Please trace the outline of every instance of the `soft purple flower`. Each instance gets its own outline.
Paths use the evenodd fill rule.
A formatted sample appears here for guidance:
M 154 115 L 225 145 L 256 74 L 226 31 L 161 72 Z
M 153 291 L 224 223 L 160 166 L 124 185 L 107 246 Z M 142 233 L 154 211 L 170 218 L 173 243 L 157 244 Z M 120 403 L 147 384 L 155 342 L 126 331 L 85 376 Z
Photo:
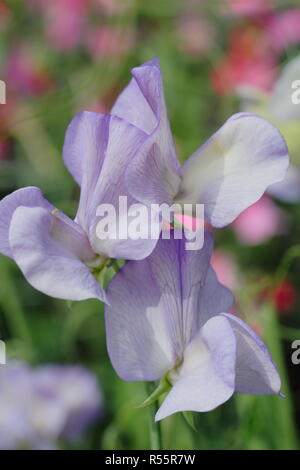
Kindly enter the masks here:
M 112 113 L 140 128 L 148 135 L 148 139 L 127 167 L 127 187 L 133 197 L 145 204 L 158 203 L 203 203 L 206 219 L 213 227 L 222 227 L 232 222 L 242 211 L 260 198 L 268 186 L 284 179 L 288 166 L 288 151 L 284 140 L 276 128 L 266 120 L 256 115 L 248 113 L 241 113 L 231 116 L 221 128 L 182 165 L 178 162 L 168 120 L 163 91 L 162 79 L 158 61 L 155 59 L 132 70 L 133 79 L 117 100 L 113 108 Z
M 209 411 L 229 399 L 235 391 L 255 395 L 279 393 L 280 387 L 280 377 L 265 345 L 247 325 L 235 316 L 228 313 L 234 300 L 230 291 L 219 283 L 214 272 L 209 263 L 212 250 L 212 238 L 207 232 L 203 250 L 189 251 L 184 250 L 184 240 L 160 240 L 152 254 L 146 260 L 129 262 L 113 279 L 108 288 L 108 296 L 110 303 L 105 312 L 108 350 L 113 365 L 118 375 L 125 381 L 152 381 L 165 378 L 172 386 L 156 415 L 156 421 L 178 411 Z
M 181 166 L 177 159 L 167 115 L 158 60 L 154 60 L 132 70 L 133 79 L 119 97 L 109 116 L 86 111 L 76 115 L 69 126 L 66 134 L 63 155 L 66 166 L 81 188 L 79 207 L 74 222 L 46 200 L 38 188 L 30 187 L 18 190 L 0 201 L 0 252 L 14 259 L 29 282 L 37 289 L 51 296 L 72 300 L 80 300 L 92 297 L 106 301 L 105 292 L 92 275 L 91 270 L 100 267 L 105 258 L 142 259 L 151 253 L 158 239 L 112 239 L 100 240 L 96 235 L 96 228 L 99 218 L 95 213 L 100 204 L 109 203 L 117 209 L 120 196 L 128 196 L 128 207 L 138 201 L 148 205 L 152 203 L 204 203 L 206 220 L 216 227 L 221 227 L 231 222 L 247 207 L 259 199 L 267 187 L 283 178 L 288 165 L 287 149 L 283 139 L 277 130 L 265 120 L 252 114 L 238 114 L 231 117 L 220 129 Z M 125 212 L 117 223 L 122 226 L 122 218 Z
M 57 447 L 57 442 L 61 437 L 69 440 L 79 437 L 84 431 L 99 415 L 102 405 L 101 393 L 95 376 L 81 366 L 42 366 L 35 369 L 23 362 L 12 361 L 0 367 L 0 449 L 18 449 L 22 448 L 41 449 L 51 449 Z
M 58 434 L 71 441 L 81 435 L 89 424 L 90 425 L 99 414 L 102 403 L 102 399 L 96 377 L 83 367 L 79 366 L 65 366 L 50 365 L 40 367 L 35 370 L 35 388 L 46 411 L 48 406 L 50 412 L 52 403 L 59 409 L 63 410 L 62 415 L 64 420 Z

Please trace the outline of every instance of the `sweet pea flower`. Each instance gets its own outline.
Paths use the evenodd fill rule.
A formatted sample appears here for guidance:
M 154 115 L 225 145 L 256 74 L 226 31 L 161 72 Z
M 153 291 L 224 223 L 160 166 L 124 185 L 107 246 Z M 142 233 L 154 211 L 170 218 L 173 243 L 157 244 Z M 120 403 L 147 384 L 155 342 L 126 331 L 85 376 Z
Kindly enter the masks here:
M 158 61 L 155 59 L 132 70 L 133 79 L 117 100 L 112 110 L 113 114 L 138 127 L 149 136 L 134 158 L 129 162 L 126 172 L 126 182 L 129 193 L 143 204 L 199 203 L 204 205 L 205 220 L 215 227 L 223 227 L 232 222 L 241 212 L 260 198 L 268 186 L 283 179 L 288 167 L 288 151 L 284 140 L 276 128 L 266 120 L 256 115 L 248 113 L 241 113 L 231 116 L 219 130 L 206 142 L 182 165 L 178 161 L 169 125 L 163 92 L 162 79 Z
M 17 190 L 0 201 L 0 252 L 15 260 L 29 283 L 38 290 L 53 297 L 70 300 L 81 300 L 89 298 L 96 298 L 106 302 L 105 292 L 92 274 L 93 270 L 100 269 L 106 258 L 139 259 L 148 255 L 152 250 L 157 240 L 109 239 L 101 240 L 97 237 L 96 230 L 98 219 L 96 213 L 98 205 L 102 203 L 109 203 L 117 207 L 120 195 L 127 195 L 123 174 L 126 166 L 145 139 L 146 135 L 134 126 L 118 117 L 90 112 L 82 112 L 75 116 L 66 133 L 63 155 L 65 163 L 75 180 L 81 187 L 79 206 L 75 220 L 72 220 L 47 201 L 37 187 L 28 187 Z M 128 207 L 134 202 L 128 194 Z
M 280 377 L 265 345 L 249 327 L 237 317 L 227 313 L 233 304 L 233 297 L 230 291 L 219 283 L 214 272 L 209 263 L 212 251 L 212 239 L 210 233 L 206 233 L 205 245 L 201 250 L 189 251 L 184 249 L 184 240 L 166 240 L 160 239 L 154 251 L 147 259 L 138 262 L 132 261 L 128 263 L 118 272 L 109 285 L 108 290 L 110 305 L 105 307 L 105 316 L 108 350 L 111 361 L 118 375 L 125 381 L 152 381 L 163 379 L 169 383 L 171 389 L 159 408 L 155 419 L 160 420 L 176 412 L 185 411 L 209 411 L 228 400 L 235 391 L 252 395 L 279 394 L 280 386 Z
M 247 26 L 234 28 L 230 33 L 228 50 L 213 70 L 212 73 L 212 84 L 217 93 L 224 95 L 231 93 L 242 87 L 249 86 L 261 89 L 265 91 L 271 90 L 275 80 L 278 58 L 277 53 L 273 50 L 270 37 L 261 25 L 251 23 Z
M 230 223 L 247 207 L 259 199 L 268 186 L 284 178 L 288 165 L 288 154 L 285 142 L 275 127 L 265 120 L 255 115 L 242 113 L 234 115 L 203 145 L 181 166 L 177 160 L 164 99 L 159 62 L 155 59 L 132 70 L 133 79 L 118 98 L 109 115 L 86 112 L 77 114 L 69 126 L 66 134 L 63 155 L 65 164 L 76 181 L 81 187 L 79 206 L 75 220 L 71 220 L 45 199 L 38 188 L 30 187 L 18 190 L 0 201 L 0 252 L 14 259 L 27 279 L 36 289 L 55 297 L 72 300 L 80 300 L 92 297 L 105 301 L 105 292 L 92 275 L 91 270 L 100 268 L 105 258 L 142 259 L 151 253 L 157 241 L 159 229 L 156 238 L 98 239 L 96 231 L 98 220 L 97 209 L 100 204 L 110 204 L 116 208 L 119 203 L 119 195 L 127 196 L 128 207 L 137 202 L 148 205 L 166 203 L 204 203 L 206 220 L 214 227 L 222 227 Z M 122 216 L 127 217 L 127 213 L 121 214 L 118 224 L 122 226 Z M 159 226 L 160 221 L 152 221 Z

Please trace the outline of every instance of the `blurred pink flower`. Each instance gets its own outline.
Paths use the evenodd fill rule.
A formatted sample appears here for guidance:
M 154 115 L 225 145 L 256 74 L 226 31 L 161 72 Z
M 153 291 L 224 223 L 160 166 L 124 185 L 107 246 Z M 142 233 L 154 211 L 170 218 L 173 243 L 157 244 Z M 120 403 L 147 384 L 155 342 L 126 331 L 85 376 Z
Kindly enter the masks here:
M 212 84 L 215 91 L 220 94 L 223 95 L 236 91 L 236 89 L 245 85 L 260 89 L 266 91 L 270 91 L 275 81 L 276 71 L 275 65 L 269 60 L 249 58 L 245 57 L 245 60 L 240 61 L 230 57 L 225 57 L 219 64 L 218 68 L 212 72 Z
M 95 60 L 100 59 L 119 59 L 128 53 L 134 45 L 134 33 L 132 29 L 119 27 L 110 25 L 102 25 L 102 26 L 89 32 L 87 36 L 86 43 L 87 48 L 91 56 Z
M 229 46 L 227 54 L 221 60 L 218 66 L 213 72 L 212 79 L 215 90 L 221 94 L 229 93 L 233 91 L 238 87 L 244 85 L 250 85 L 265 90 L 271 89 L 275 79 L 276 56 L 271 53 L 269 39 L 259 25 L 252 24 L 247 27 L 237 28 L 231 31 L 229 39 Z
M 80 43 L 86 24 L 87 16 L 88 2 L 84 0 L 51 0 L 51 2 L 47 0 L 30 0 L 31 4 L 34 8 L 37 8 L 44 17 L 45 22 L 45 26 L 49 40 L 55 48 L 62 51 L 72 49 Z
M 272 201 L 268 196 L 263 196 L 261 199 L 247 209 L 233 222 L 232 227 L 234 231 L 241 243 L 249 245 L 255 245 L 263 243 L 272 237 L 283 232 L 286 221 L 286 216 Z
M 226 94 L 234 91 L 239 87 L 245 85 L 252 86 L 267 91 L 271 90 L 276 76 L 276 72 L 277 56 L 274 52 L 270 42 L 270 38 L 265 33 L 265 31 L 260 24 L 251 23 L 246 27 L 244 26 L 233 29 L 230 34 L 228 51 L 219 63 L 212 73 L 212 84 L 215 90 L 221 94 Z
M 279 53 L 280 53 L 289 47 L 300 42 L 300 9 L 290 9 L 270 16 L 269 20 L 266 25 L 266 31 L 270 38 L 270 42 L 272 43 L 273 47 L 277 49 Z
M 39 95 L 53 88 L 53 82 L 45 69 L 37 61 L 31 48 L 26 44 L 21 44 L 14 47 L 10 50 L 8 55 L 4 73 L 5 79 L 9 85 L 9 89 L 15 93 L 23 95 Z
M 214 250 L 211 260 L 211 264 L 217 275 L 218 280 L 227 287 L 231 289 L 235 289 L 238 285 L 237 274 L 237 268 L 236 263 L 234 259 L 230 254 L 225 251 L 221 250 Z
M 227 6 L 226 13 L 228 13 L 229 8 L 229 12 L 241 16 L 250 16 L 262 14 L 269 12 L 272 8 L 273 4 L 273 0 L 227 0 L 226 5 Z
M 232 29 L 229 35 L 229 45 L 226 54 L 222 57 L 212 73 L 212 84 L 216 92 L 220 94 L 227 94 L 235 91 L 242 86 L 250 86 L 268 92 L 272 90 L 276 77 L 276 71 L 282 52 L 292 45 L 300 43 L 300 9 L 292 9 L 275 13 L 270 10 L 264 15 L 254 15 L 243 22 L 242 26 Z M 250 2 L 254 6 L 257 2 Z
M 208 20 L 203 18 L 184 17 L 180 19 L 178 26 L 178 36 L 180 48 L 186 53 L 195 56 L 200 55 L 208 51 L 212 46 L 214 42 L 215 37 L 215 33 L 214 29 L 212 25 Z

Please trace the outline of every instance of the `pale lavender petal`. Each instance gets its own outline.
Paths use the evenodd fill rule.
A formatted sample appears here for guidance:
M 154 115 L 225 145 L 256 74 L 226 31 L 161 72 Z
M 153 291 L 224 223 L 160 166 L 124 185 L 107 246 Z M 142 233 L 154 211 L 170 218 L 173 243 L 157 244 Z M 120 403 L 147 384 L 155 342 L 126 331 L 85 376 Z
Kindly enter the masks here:
M 230 314 L 223 314 L 230 322 L 236 337 L 237 343 L 236 381 L 235 388 L 237 392 L 255 395 L 279 394 L 281 383 L 280 377 L 277 369 L 266 346 L 260 338 L 255 333 L 252 329 L 241 320 L 235 316 Z
M 182 165 L 181 170 L 182 184 L 177 198 L 182 202 L 196 202 L 205 204 L 205 217 L 214 227 L 222 227 L 230 223 L 245 209 L 258 200 L 269 186 L 280 181 L 285 177 L 288 166 L 288 151 L 284 139 L 276 128 L 263 118 L 251 114 L 241 113 L 233 116 L 200 148 Z
M 159 139 L 150 137 L 140 152 L 129 165 L 126 174 L 126 182 L 128 190 L 133 197 L 145 204 L 161 204 L 165 203 L 171 206 L 176 195 L 179 189 L 180 179 L 177 171 L 172 169 L 163 158 L 164 152 L 160 143 Z
M 107 343 L 108 352 L 113 366 L 118 375 L 125 381 L 143 381 L 160 379 L 173 365 L 177 358 L 176 352 L 170 338 L 170 334 L 168 314 L 165 310 L 160 288 L 164 289 L 170 281 L 166 279 L 165 284 L 160 287 L 153 274 L 149 257 L 142 261 L 131 261 L 117 273 L 110 283 L 107 292 L 109 304 L 105 309 L 105 316 Z M 176 298 L 170 300 L 175 311 L 179 308 Z M 165 270 L 162 264 L 160 269 Z
M 127 236 L 123 239 L 119 236 L 119 232 L 112 233 L 104 240 L 98 237 L 96 231 L 100 218 L 97 214 L 97 208 L 102 204 L 111 204 L 115 211 L 116 226 L 120 225 L 119 214 L 120 207 L 119 196 L 127 197 L 127 204 L 128 208 L 136 201 L 129 195 L 124 179 L 126 167 L 141 147 L 147 135 L 136 127 L 115 116 L 87 112 L 83 112 L 74 117 L 67 130 L 64 147 L 64 157 L 66 164 L 75 178 L 81 185 L 80 203 L 76 217 L 76 221 L 83 227 L 88 234 L 92 247 L 96 253 L 114 258 L 137 259 L 145 258 L 153 249 L 158 239 L 151 239 L 149 235 L 143 239 L 134 240 Z M 127 210 L 122 216 L 127 218 Z
M 148 228 L 145 238 L 135 240 L 132 236 L 126 236 L 123 240 L 117 228 L 123 223 L 122 218 L 126 217 L 128 228 L 132 219 L 129 215 L 130 207 L 137 202 L 128 192 L 125 182 L 125 171 L 128 164 L 139 150 L 145 139 L 145 134 L 135 127 L 116 117 L 110 116 L 107 125 L 107 131 L 105 153 L 105 158 L 100 173 L 91 194 L 91 184 L 86 184 L 86 197 L 84 198 L 84 192 L 81 198 L 80 205 L 77 217 L 84 226 L 86 219 L 87 222 L 89 238 L 95 252 L 114 258 L 137 259 L 142 259 L 149 255 L 152 251 L 156 243 L 160 232 L 159 228 L 159 219 L 155 223 L 158 227 L 155 233 L 157 234 L 156 238 L 151 239 L 150 234 L 151 227 L 149 220 L 151 216 L 150 210 L 145 208 L 147 213 L 143 222 L 143 228 Z M 97 235 L 96 229 L 100 218 L 97 214 L 97 209 L 100 204 L 110 204 L 115 210 L 117 231 L 103 241 Z M 126 197 L 126 207 L 123 211 L 120 201 L 120 196 Z M 82 203 L 85 198 L 86 204 Z
M 219 282 L 216 274 L 213 268 L 209 266 L 204 284 L 199 292 L 199 301 L 198 305 L 199 319 L 198 329 L 202 326 L 212 317 L 225 311 L 226 312 L 230 311 L 233 306 L 234 302 L 234 297 L 231 291 L 221 283 Z
M 229 322 L 220 316 L 215 316 L 208 321 L 201 329 L 186 349 L 183 362 L 176 372 L 174 379 L 174 384 L 158 411 L 155 418 L 156 422 L 174 413 L 184 411 L 193 411 L 204 412 L 212 410 L 226 401 L 231 397 L 234 391 L 235 376 L 236 342 L 234 334 Z
M 167 202 L 175 196 L 178 190 L 180 181 L 178 174 L 179 166 L 168 119 L 164 96 L 162 78 L 158 60 L 154 59 L 132 70 L 133 79 L 118 99 L 112 110 L 112 114 L 117 115 L 145 131 L 149 136 L 128 168 L 126 178 L 128 189 L 132 196 L 143 203 L 154 203 Z
M 40 189 L 36 187 L 26 187 L 15 191 L 1 200 L 0 203 L 0 217 L 1 221 L 0 228 L 0 252 L 7 256 L 12 257 L 12 254 L 9 242 L 9 230 L 11 219 L 16 208 L 20 206 L 20 205 L 30 207 L 42 207 L 46 209 L 50 212 L 56 208 L 45 199 Z
M 288 122 L 295 121 L 300 119 L 299 94 L 300 67 L 300 55 L 297 55 L 294 59 L 289 62 L 283 69 L 276 83 L 269 102 L 268 108 L 269 114 L 280 122 Z M 295 98 L 293 101 L 293 94 Z M 296 83 L 295 87 L 292 86 Z
M 104 159 L 107 134 L 107 122 L 110 117 L 98 113 L 85 111 L 77 113 L 70 123 L 66 131 L 63 152 L 63 157 L 65 164 L 77 183 L 81 186 L 84 175 L 89 174 L 90 181 L 96 179 L 101 169 Z
M 133 78 L 117 99 L 110 113 L 125 120 L 138 127 L 148 134 L 151 134 L 157 126 L 159 117 L 161 100 L 163 97 L 159 96 L 163 93 L 159 63 L 156 58 L 138 67 L 132 69 L 132 74 Z
M 37 207 L 32 208 L 20 206 L 15 211 L 11 221 L 9 233 L 9 242 L 14 259 L 20 268 L 29 283 L 35 288 L 48 295 L 59 298 L 71 300 L 81 300 L 89 298 L 97 298 L 104 301 L 106 300 L 105 292 L 92 275 L 85 262 L 91 260 L 93 255 L 86 237 L 78 226 L 68 218 L 69 224 L 65 222 L 66 216 L 62 219 L 43 208 Z

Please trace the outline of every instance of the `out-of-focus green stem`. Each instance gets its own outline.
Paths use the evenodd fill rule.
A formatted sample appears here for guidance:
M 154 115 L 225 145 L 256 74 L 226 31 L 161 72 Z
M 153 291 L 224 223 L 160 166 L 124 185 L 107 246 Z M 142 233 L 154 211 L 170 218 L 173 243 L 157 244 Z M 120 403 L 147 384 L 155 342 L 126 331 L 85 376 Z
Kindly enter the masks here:
M 150 432 L 150 444 L 151 450 L 162 450 L 162 438 L 160 422 L 155 422 L 155 415 L 158 409 L 158 405 L 157 401 L 148 406 L 149 434 Z M 146 382 L 146 388 L 147 396 L 151 395 L 155 389 L 155 385 L 151 382 Z
M 280 282 L 285 278 L 287 274 L 291 264 L 294 260 L 295 258 L 300 257 L 300 245 L 294 245 L 286 252 L 277 270 L 275 277 L 275 281 Z

